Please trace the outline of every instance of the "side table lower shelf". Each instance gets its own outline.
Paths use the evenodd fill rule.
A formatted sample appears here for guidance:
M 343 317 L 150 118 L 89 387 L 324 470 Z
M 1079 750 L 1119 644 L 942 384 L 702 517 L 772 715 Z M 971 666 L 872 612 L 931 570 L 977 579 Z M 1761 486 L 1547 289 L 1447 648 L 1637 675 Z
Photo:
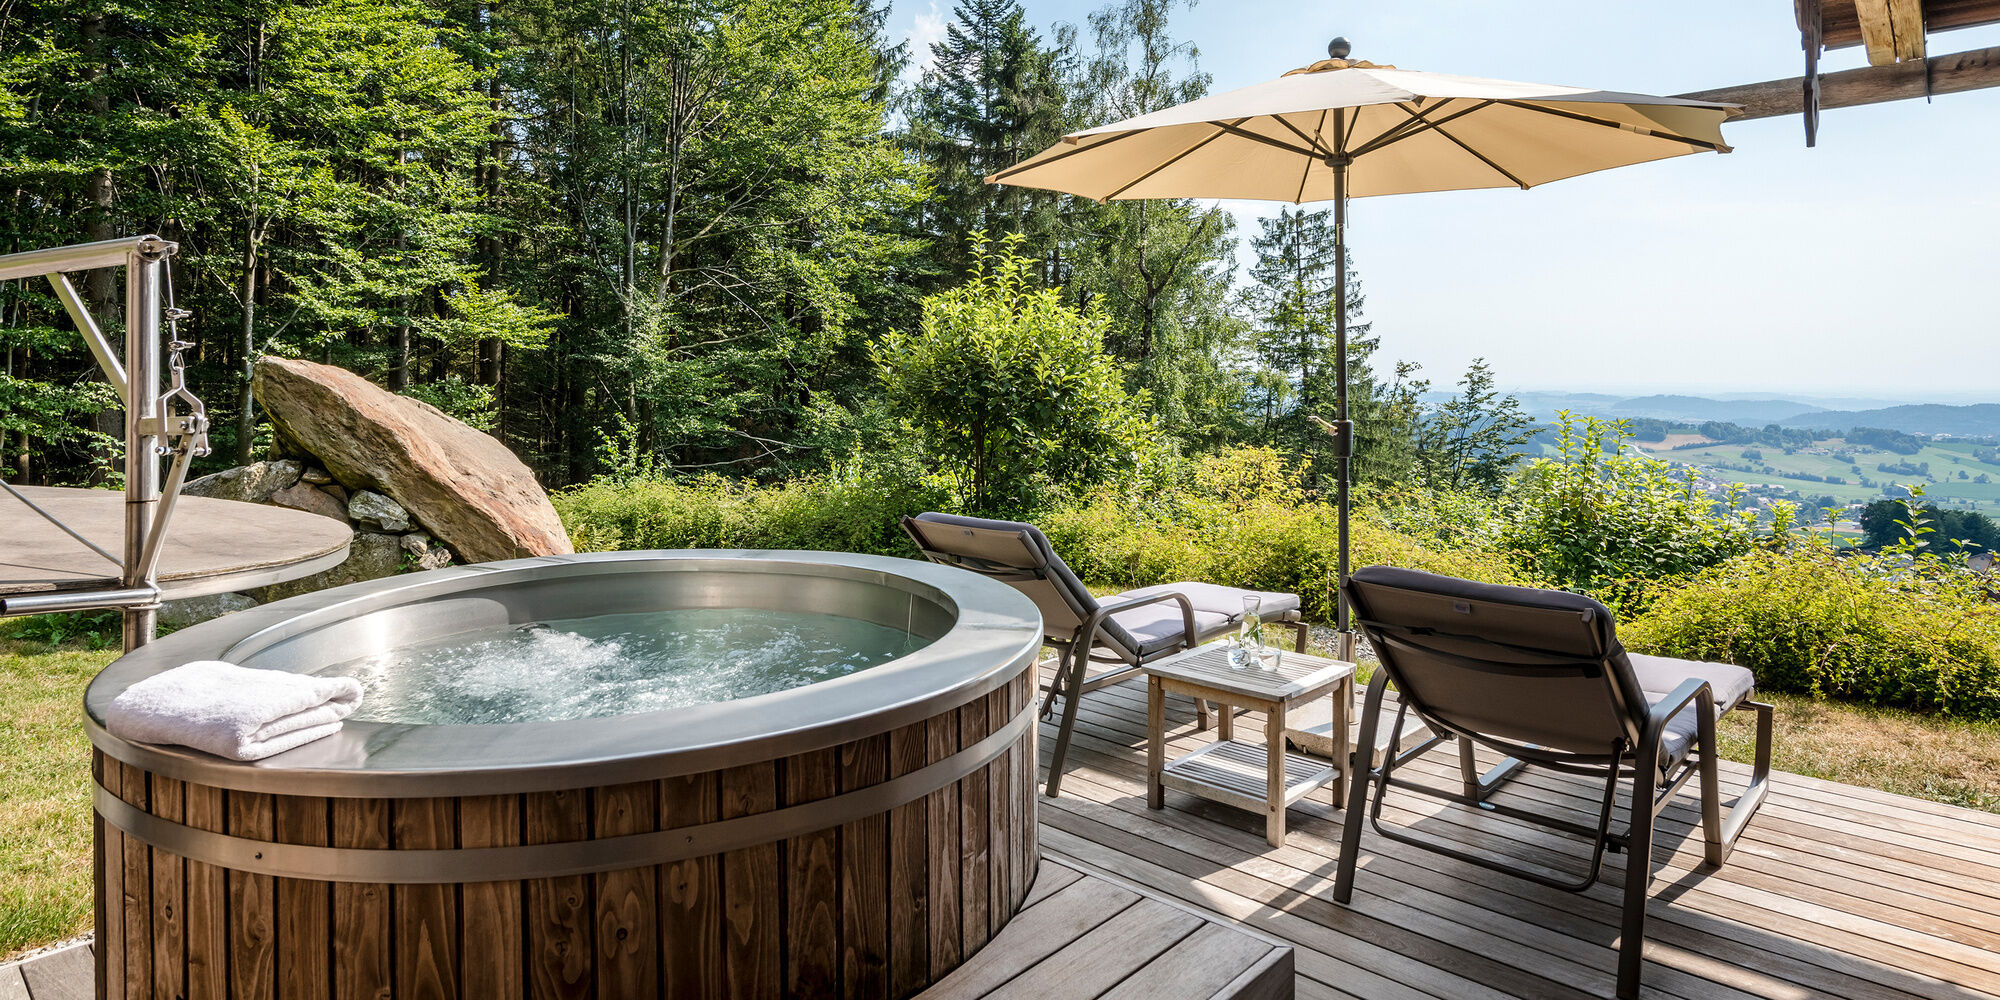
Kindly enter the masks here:
M 1160 782 L 1166 787 L 1261 813 L 1268 808 L 1269 774 L 1269 751 L 1265 745 L 1231 739 L 1216 742 L 1164 764 Z M 1341 771 L 1327 762 L 1296 753 L 1284 753 L 1284 789 L 1281 808 L 1289 806 L 1314 790 L 1328 785 Z

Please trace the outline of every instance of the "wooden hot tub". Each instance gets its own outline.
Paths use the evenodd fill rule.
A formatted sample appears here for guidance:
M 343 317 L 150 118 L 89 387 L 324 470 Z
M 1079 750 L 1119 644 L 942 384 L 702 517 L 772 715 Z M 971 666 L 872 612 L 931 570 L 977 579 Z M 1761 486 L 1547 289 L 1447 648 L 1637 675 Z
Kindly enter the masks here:
M 169 636 L 107 667 L 86 696 L 97 783 L 98 987 L 100 997 L 485 997 L 908 996 L 935 982 L 988 940 L 1017 911 L 1037 868 L 1034 658 L 1041 642 L 1037 612 L 1011 589 L 956 570 L 901 560 L 827 553 L 674 552 L 550 558 L 445 570 L 355 585 L 257 608 Z M 910 654 L 845 677 L 736 701 L 616 717 L 476 726 L 351 722 L 338 736 L 251 764 L 117 739 L 102 729 L 103 706 L 135 680 L 184 661 L 212 657 L 276 669 L 309 670 L 367 647 L 447 634 L 475 622 L 554 619 L 579 606 L 601 613 L 665 603 L 795 608 L 891 623 L 932 641 Z

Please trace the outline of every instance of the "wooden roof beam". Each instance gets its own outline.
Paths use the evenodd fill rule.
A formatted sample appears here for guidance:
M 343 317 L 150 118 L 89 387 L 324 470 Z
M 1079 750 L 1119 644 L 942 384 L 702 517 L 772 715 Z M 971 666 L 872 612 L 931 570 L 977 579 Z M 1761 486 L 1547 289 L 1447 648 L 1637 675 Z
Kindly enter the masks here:
M 1925 35 L 1923 0 L 1854 0 L 1854 6 L 1869 61 L 1872 66 L 1888 66 L 1908 60 L 1922 60 L 1925 56 Z
M 1863 105 L 2000 86 L 2000 46 L 1883 66 L 1874 66 L 1821 75 L 1821 106 L 1827 108 Z M 1677 95 L 1684 98 L 1742 105 L 1742 111 L 1729 121 L 1799 114 L 1803 111 L 1804 78 L 1792 78 Z M 1926 88 L 1926 69 L 1930 80 Z

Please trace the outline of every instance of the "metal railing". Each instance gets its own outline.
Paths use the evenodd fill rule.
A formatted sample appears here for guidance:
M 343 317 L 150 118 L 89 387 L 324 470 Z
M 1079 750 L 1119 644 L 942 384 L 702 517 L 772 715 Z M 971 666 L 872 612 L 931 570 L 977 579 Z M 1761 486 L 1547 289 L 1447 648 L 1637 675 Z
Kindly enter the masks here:
M 88 345 L 95 359 L 124 404 L 125 495 L 122 554 L 118 586 L 0 597 L 0 616 L 105 608 L 122 609 L 124 647 L 129 651 L 152 640 L 159 605 L 158 564 L 168 521 L 191 458 L 208 453 L 205 409 L 182 385 L 177 355 L 187 345 L 172 342 L 171 391 L 161 393 L 161 353 L 162 287 L 168 260 L 178 251 L 178 245 L 151 234 L 79 245 L 0 255 L 0 280 L 45 276 Z M 126 268 L 125 347 L 122 363 L 68 278 L 68 273 L 107 267 Z M 30 509 L 108 559 L 109 554 L 15 492 Z M 160 458 L 174 455 L 163 498 Z M 188 408 L 186 413 L 170 413 L 170 401 L 178 399 Z

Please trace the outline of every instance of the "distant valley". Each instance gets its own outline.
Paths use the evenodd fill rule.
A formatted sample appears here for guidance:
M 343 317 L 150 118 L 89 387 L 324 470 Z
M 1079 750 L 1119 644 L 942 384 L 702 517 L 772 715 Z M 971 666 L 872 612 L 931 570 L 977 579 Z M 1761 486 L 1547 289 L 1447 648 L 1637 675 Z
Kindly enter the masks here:
M 1878 428 L 1928 436 L 2000 437 L 2000 403 L 1947 404 L 1902 402 L 1891 400 L 1786 396 L 1723 398 L 1688 395 L 1621 396 L 1607 393 L 1537 391 L 1514 392 L 1525 411 L 1540 421 L 1553 421 L 1559 411 L 1608 418 L 1648 419 L 1697 425 L 1708 422 L 1727 422 L 1749 427 L 1780 426 L 1843 433 L 1857 427 Z M 1429 394 L 1441 400 L 1451 394 L 1436 392 Z

